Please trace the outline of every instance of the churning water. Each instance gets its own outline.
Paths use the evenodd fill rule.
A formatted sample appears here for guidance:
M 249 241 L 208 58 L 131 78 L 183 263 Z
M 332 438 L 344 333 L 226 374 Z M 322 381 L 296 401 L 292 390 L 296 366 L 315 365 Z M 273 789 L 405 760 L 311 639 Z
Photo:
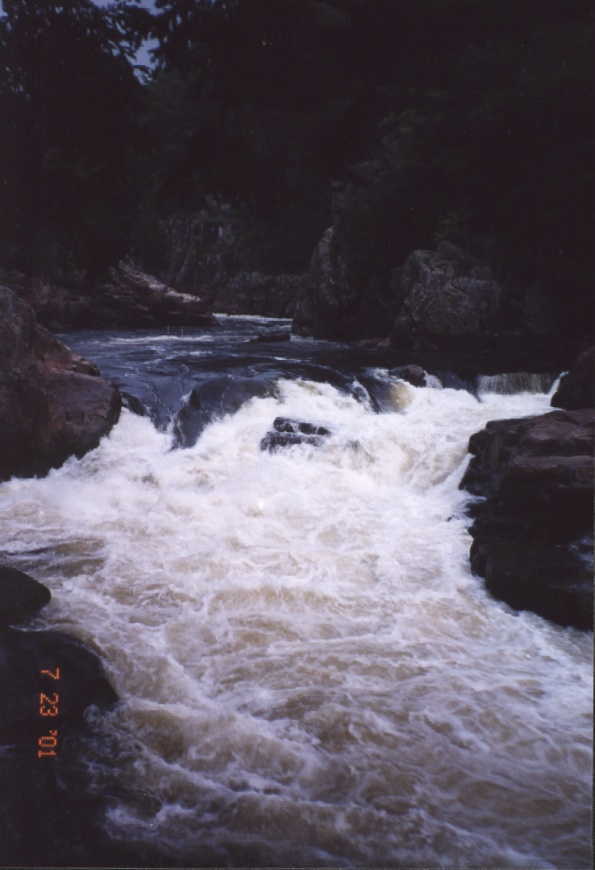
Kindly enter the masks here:
M 162 426 L 124 410 L 119 424 L 96 450 L 39 480 L 13 480 L 0 487 L 0 547 L 53 591 L 43 624 L 74 633 L 99 650 L 122 703 L 103 723 L 120 749 L 113 760 L 123 787 L 107 819 L 113 836 L 158 843 L 176 859 L 199 865 L 204 847 L 223 864 L 330 866 L 587 868 L 591 859 L 591 636 L 550 624 L 532 613 L 516 613 L 488 596 L 468 568 L 467 495 L 459 490 L 468 438 L 490 419 L 544 412 L 550 400 L 542 393 L 472 395 L 464 390 L 411 387 L 379 368 L 367 371 L 394 397 L 394 409 L 375 414 L 366 391 L 324 380 L 325 366 L 309 344 L 294 342 L 248 350 L 251 322 L 228 319 L 220 336 L 77 336 L 71 342 L 143 398 L 154 393 L 153 416 Z M 178 378 L 178 396 L 211 375 L 217 360 L 218 371 L 274 372 L 274 393 L 250 399 L 236 411 L 212 421 L 192 448 L 174 450 L 164 419 L 172 379 Z M 258 444 L 278 414 L 323 425 L 332 432 L 321 446 L 297 445 L 275 453 L 262 452 Z M 299 376 L 298 362 L 307 358 L 320 377 Z

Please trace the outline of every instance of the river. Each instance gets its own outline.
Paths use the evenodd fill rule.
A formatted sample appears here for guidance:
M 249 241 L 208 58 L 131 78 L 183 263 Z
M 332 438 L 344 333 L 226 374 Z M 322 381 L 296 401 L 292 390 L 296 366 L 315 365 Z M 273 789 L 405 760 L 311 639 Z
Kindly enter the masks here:
M 469 570 L 468 495 L 457 488 L 467 464 L 467 439 L 492 419 L 542 413 L 550 407 L 547 392 L 501 393 L 492 377 L 475 396 L 443 373 L 424 388 L 402 383 L 378 360 L 363 360 L 343 345 L 303 340 L 252 344 L 257 335 L 289 327 L 286 321 L 220 316 L 218 329 L 169 332 L 78 332 L 63 337 L 151 411 L 143 417 L 124 409 L 119 423 L 97 449 L 40 479 L 12 480 L 0 486 L 0 551 L 48 586 L 54 598 L 34 625 L 69 631 L 97 650 L 122 701 L 100 726 L 113 737 L 114 757 L 89 759 L 89 778 L 118 778 L 107 821 L 112 837 L 160 845 L 177 862 L 200 864 L 204 849 L 222 865 L 372 867 L 587 868 L 591 862 L 592 635 L 550 624 L 535 614 L 516 612 L 490 597 Z M 255 386 L 253 398 L 208 422 L 193 446 L 173 450 L 172 417 L 194 387 L 229 375 Z M 307 421 L 331 430 L 321 445 L 300 444 L 269 453 L 259 445 L 278 415 Z

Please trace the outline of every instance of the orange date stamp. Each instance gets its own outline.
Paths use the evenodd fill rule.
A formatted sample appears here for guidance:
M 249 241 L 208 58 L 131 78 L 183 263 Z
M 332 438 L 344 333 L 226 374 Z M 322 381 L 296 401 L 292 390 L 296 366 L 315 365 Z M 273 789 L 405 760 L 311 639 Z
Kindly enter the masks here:
M 48 692 L 39 692 L 39 716 L 52 719 L 58 717 L 60 712 L 60 696 L 58 692 Z M 37 743 L 38 748 L 36 756 L 40 759 L 46 757 L 57 757 L 58 739 L 59 734 L 58 729 L 49 729 L 48 733 L 43 735 L 38 738 Z M 60 667 L 56 667 L 52 669 L 42 669 L 39 674 L 57 682 L 61 679 L 61 674 Z

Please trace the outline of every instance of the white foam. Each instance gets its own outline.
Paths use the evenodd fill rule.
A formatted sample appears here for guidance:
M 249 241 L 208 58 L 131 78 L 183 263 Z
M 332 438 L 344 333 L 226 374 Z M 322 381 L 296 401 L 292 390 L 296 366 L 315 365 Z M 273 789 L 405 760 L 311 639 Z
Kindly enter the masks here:
M 406 387 L 409 405 L 381 415 L 325 383 L 281 380 L 278 398 L 253 398 L 236 413 L 210 424 L 192 449 L 171 451 L 171 436 L 156 431 L 148 420 L 124 411 L 117 427 L 93 452 L 40 480 L 14 480 L 0 486 L 1 545 L 21 552 L 54 545 L 54 552 L 30 556 L 21 563 L 51 588 L 54 597 L 46 612 L 51 626 L 75 632 L 99 648 L 125 706 L 111 717 L 111 727 L 133 734 L 140 748 L 122 774 L 130 786 L 157 795 L 160 809 L 143 823 L 132 799 L 112 812 L 112 825 L 183 844 L 191 842 L 240 844 L 256 836 L 264 854 L 308 864 L 323 854 L 337 863 L 514 866 L 579 866 L 589 853 L 591 649 L 588 636 L 553 626 L 531 613 L 517 614 L 490 598 L 468 568 L 469 535 L 463 509 L 466 496 L 457 488 L 464 469 L 468 437 L 491 419 L 547 411 L 547 395 L 485 395 L 481 403 L 463 390 Z M 328 427 L 332 433 L 320 447 L 300 445 L 271 454 L 259 450 L 260 440 L 280 413 Z

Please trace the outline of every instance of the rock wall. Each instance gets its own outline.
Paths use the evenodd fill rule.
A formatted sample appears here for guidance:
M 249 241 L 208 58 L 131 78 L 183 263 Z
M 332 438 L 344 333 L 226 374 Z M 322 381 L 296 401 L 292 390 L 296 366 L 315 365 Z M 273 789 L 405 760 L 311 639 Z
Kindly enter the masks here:
M 121 402 L 117 389 L 100 377 L 96 367 L 79 357 L 37 323 L 32 309 L 8 288 L 0 286 L 0 482 L 13 475 L 26 476 L 45 474 L 50 468 L 59 466 L 71 455 L 81 456 L 96 446 L 118 420 Z
M 473 506 L 471 565 L 474 572 L 483 576 L 489 591 L 515 608 L 532 610 L 557 623 L 588 630 L 593 625 L 593 451 L 595 443 L 595 408 L 571 411 L 556 411 L 543 415 L 511 420 L 493 421 L 470 439 L 469 449 L 473 457 L 460 486 L 486 500 Z

